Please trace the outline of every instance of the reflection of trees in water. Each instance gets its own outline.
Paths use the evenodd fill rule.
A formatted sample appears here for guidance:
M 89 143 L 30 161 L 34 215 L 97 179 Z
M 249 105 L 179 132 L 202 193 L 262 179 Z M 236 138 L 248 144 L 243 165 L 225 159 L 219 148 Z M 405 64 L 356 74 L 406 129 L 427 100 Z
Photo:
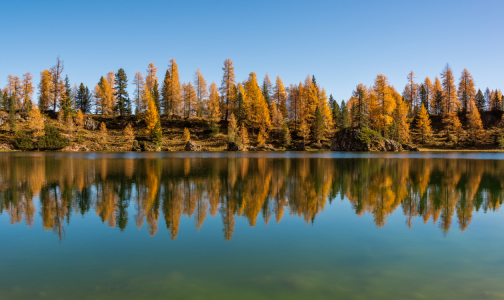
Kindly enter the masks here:
M 64 155 L 59 157 L 41 155 L 32 157 L 0 156 L 0 210 L 9 214 L 11 223 L 24 222 L 32 227 L 36 211 L 34 202 L 39 201 L 43 228 L 56 232 L 63 239 L 65 232 L 65 221 L 68 225 L 73 214 L 85 215 L 92 209 L 104 223 L 124 230 L 129 223 L 128 208 L 131 200 L 136 210 L 134 222 L 138 228 L 146 224 L 149 234 L 154 235 L 158 232 L 159 213 L 161 212 L 172 239 L 177 238 L 181 217 L 193 218 L 195 227 L 200 230 L 208 214 L 213 217 L 220 213 L 223 224 L 223 234 L 226 240 L 232 239 L 237 216 L 246 218 L 251 226 L 255 226 L 260 216 L 268 224 L 273 216 L 278 224 L 288 209 L 290 215 L 297 215 L 308 224 L 314 222 L 318 214 L 324 211 L 326 205 L 338 197 L 349 201 L 357 215 L 372 214 L 377 227 L 385 226 L 389 214 L 400 208 L 406 218 L 406 225 L 411 227 L 416 216 L 425 222 L 431 220 L 447 233 L 456 217 L 460 229 L 464 230 L 469 226 L 475 210 L 492 211 L 501 207 L 503 196 L 503 161 L 444 159 L 386 159 L 370 158 L 348 159 L 306 158 L 199 158 L 88 159 Z

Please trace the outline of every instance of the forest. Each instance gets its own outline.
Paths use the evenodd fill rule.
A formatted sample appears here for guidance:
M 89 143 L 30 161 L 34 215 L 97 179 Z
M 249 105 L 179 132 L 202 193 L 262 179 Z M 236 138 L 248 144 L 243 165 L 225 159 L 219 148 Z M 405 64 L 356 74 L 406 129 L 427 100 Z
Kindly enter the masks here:
M 100 78 L 94 87 L 73 83 L 64 72 L 64 62 L 58 57 L 53 66 L 40 72 L 37 100 L 32 76 L 29 71 L 21 76 L 8 75 L 6 85 L 0 93 L 0 150 L 70 150 L 77 151 L 182 150 L 189 141 L 201 144 L 203 150 L 226 150 L 231 143 L 238 150 L 328 149 L 334 134 L 343 129 L 357 129 L 376 138 L 392 139 L 402 144 L 413 144 L 425 149 L 500 149 L 504 147 L 502 112 L 504 101 L 501 89 L 476 89 L 474 79 L 467 69 L 463 70 L 457 83 L 451 67 L 447 64 L 438 76 L 417 81 L 413 71 L 406 75 L 408 82 L 401 94 L 383 74 L 378 74 L 372 85 L 358 84 L 348 99 L 338 102 L 318 84 L 315 76 L 308 75 L 302 82 L 285 85 L 279 75 L 272 82 L 267 73 L 261 83 L 253 71 L 242 83 L 236 79 L 232 59 L 225 59 L 222 69 L 223 73 L 220 85 L 212 82 L 209 86 L 199 69 L 195 71 L 193 82 L 180 82 L 177 63 L 172 58 L 164 76 L 158 76 L 157 67 L 150 62 L 144 75 L 138 70 L 130 83 L 123 68 L 115 72 L 111 71 Z M 129 83 L 135 88 L 131 96 L 128 92 Z

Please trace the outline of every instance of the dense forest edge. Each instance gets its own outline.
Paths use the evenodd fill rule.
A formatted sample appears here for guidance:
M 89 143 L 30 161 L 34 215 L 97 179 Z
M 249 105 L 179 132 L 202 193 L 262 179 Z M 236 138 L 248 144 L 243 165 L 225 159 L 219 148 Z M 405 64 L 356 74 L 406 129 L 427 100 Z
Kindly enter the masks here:
M 408 83 L 400 95 L 384 74 L 378 74 L 372 87 L 359 83 L 349 99 L 338 102 L 317 83 L 315 76 L 309 76 L 302 82 L 285 87 L 280 77 L 272 84 L 267 73 L 261 86 L 253 72 L 242 83 L 235 80 L 233 63 L 229 58 L 224 61 L 222 82 L 219 88 L 213 81 L 209 88 L 199 69 L 195 72 L 193 82 L 180 83 L 176 61 L 172 59 L 164 77 L 159 85 L 155 64 L 149 63 L 145 77 L 138 71 L 133 79 L 134 93 L 131 99 L 127 91 L 128 79 L 123 69 L 102 76 L 92 91 L 83 84 L 71 86 L 68 76 L 63 79 L 64 64 L 58 57 L 54 66 L 41 72 L 38 87 L 38 104 L 33 98 L 34 88 L 31 73 L 25 73 L 22 77 L 7 75 L 7 85 L 0 92 L 0 150 L 7 151 L 17 150 L 108 151 L 210 151 L 335 150 L 340 148 L 331 146 L 352 133 L 358 142 L 365 145 L 391 143 L 400 147 L 363 147 L 370 150 L 499 150 L 504 148 L 503 96 L 500 90 L 476 90 L 473 76 L 464 68 L 456 87 L 453 72 L 447 63 L 439 78 L 435 77 L 434 83 L 427 77 L 422 83 L 416 83 L 413 70 L 407 75 Z M 342 150 L 362 149 L 353 147 Z

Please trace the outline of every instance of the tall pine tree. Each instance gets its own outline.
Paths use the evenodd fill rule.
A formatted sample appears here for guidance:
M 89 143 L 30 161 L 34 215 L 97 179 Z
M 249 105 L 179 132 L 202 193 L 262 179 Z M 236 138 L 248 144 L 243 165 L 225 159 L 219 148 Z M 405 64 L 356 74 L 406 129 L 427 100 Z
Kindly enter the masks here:
M 116 74 L 115 87 L 116 93 L 115 91 L 116 101 L 116 109 L 120 116 L 131 114 L 131 105 L 129 97 L 127 90 L 128 82 L 127 76 L 124 69 L 120 68 Z

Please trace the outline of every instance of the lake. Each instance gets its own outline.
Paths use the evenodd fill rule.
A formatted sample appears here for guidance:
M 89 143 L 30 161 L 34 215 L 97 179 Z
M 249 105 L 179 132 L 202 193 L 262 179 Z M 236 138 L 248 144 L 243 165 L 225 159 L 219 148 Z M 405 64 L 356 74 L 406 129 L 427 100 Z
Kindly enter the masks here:
M 504 154 L 464 152 L 379 153 L 303 152 L 267 153 L 0 153 L 0 299 L 357 299 L 504 299 L 504 216 L 500 208 L 504 197 Z

